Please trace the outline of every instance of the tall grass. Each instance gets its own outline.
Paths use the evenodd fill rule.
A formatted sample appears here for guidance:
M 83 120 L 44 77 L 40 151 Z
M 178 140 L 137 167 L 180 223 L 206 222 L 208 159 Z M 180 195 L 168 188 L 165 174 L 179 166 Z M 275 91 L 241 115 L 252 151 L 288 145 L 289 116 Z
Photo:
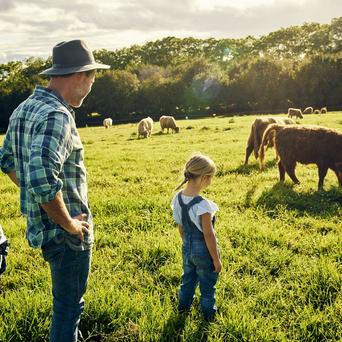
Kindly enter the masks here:
M 329 171 L 325 181 L 325 192 L 316 192 L 318 177 L 316 166 L 297 166 L 297 173 L 302 185 L 294 186 L 288 178 L 284 184 L 279 184 L 273 149 L 266 153 L 266 172 L 260 173 L 255 159 L 251 157 L 249 166 L 242 166 L 246 143 L 253 116 L 243 116 L 232 119 L 219 117 L 179 122 L 182 128 L 179 134 L 158 134 L 159 124 L 155 123 L 155 131 L 151 138 L 137 140 L 135 125 L 127 124 L 106 129 L 99 127 L 79 129 L 84 144 L 89 180 L 89 195 L 96 226 L 91 276 L 86 296 L 86 306 L 80 326 L 86 341 L 340 341 L 342 337 L 341 215 L 342 192 L 333 173 Z M 210 155 L 218 166 L 218 174 L 204 194 L 219 205 L 217 232 L 224 267 L 217 286 L 217 303 L 220 310 L 216 322 L 208 325 L 202 319 L 197 298 L 189 316 L 185 318 L 177 316 L 177 292 L 181 275 L 181 261 L 180 238 L 172 220 L 170 204 L 174 189 L 180 182 L 183 163 L 195 150 Z M 11 243 L 7 271 L 0 280 L 0 341 L 47 341 L 51 310 L 51 288 L 49 270 L 38 250 L 30 249 L 25 240 L 25 220 L 19 213 L 18 191 L 4 175 L 0 175 L 0 220 Z M 306 115 L 303 122 L 341 128 L 340 113 L 335 112 L 322 116 Z

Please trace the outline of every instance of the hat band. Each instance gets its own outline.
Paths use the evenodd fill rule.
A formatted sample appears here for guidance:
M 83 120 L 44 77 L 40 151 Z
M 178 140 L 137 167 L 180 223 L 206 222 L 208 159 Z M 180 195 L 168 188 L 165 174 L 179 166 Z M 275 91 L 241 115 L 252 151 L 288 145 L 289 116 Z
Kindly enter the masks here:
M 95 61 L 84 61 L 86 62 L 75 64 L 55 64 L 54 62 L 53 66 L 52 64 L 53 68 L 57 68 L 57 69 L 61 68 L 65 68 L 78 67 L 89 65 L 96 64 Z

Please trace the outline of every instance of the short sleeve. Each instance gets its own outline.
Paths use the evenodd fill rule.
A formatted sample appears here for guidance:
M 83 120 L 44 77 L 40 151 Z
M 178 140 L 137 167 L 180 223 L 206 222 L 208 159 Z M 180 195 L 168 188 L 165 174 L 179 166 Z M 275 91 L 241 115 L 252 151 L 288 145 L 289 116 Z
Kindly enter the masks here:
M 213 216 L 219 210 L 218 206 L 212 201 L 203 199 L 198 205 L 197 212 L 197 217 L 206 213 L 210 213 Z
M 173 218 L 176 223 L 180 225 L 182 224 L 181 215 L 181 211 L 179 205 L 177 195 L 179 194 L 176 194 L 173 198 L 171 202 L 171 208 L 173 212 Z
M 4 242 L 5 240 L 6 242 L 6 237 L 4 233 L 1 224 L 0 226 L 0 244 Z
M 175 206 L 176 203 L 175 203 L 177 199 L 177 196 L 175 195 L 172 200 L 170 204 L 171 209 L 174 210 Z

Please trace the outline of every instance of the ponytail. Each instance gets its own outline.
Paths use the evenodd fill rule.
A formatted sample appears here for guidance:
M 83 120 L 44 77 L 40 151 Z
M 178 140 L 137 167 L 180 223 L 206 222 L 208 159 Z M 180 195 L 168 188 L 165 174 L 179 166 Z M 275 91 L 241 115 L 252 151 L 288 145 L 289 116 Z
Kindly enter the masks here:
M 175 191 L 179 190 L 181 187 L 191 179 L 195 179 L 196 177 L 196 176 L 192 174 L 192 173 L 188 171 L 184 171 L 184 179 L 180 185 L 175 189 Z

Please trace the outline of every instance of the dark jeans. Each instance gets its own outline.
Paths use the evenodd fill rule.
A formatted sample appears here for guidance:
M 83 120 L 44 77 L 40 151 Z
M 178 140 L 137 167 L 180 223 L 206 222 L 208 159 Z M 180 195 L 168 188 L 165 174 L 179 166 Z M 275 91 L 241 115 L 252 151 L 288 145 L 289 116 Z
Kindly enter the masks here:
M 182 282 L 179 293 L 179 303 L 178 310 L 180 311 L 189 310 L 192 303 L 197 284 L 199 283 L 201 295 L 200 300 L 200 305 L 206 320 L 210 320 L 215 314 L 217 309 L 215 303 L 215 286 L 218 279 L 218 273 L 214 273 L 214 266 L 210 255 L 205 243 L 204 239 L 198 239 L 192 240 L 184 239 L 182 250 L 183 262 L 183 271 Z
M 85 292 L 87 285 L 91 259 L 91 250 L 80 251 L 76 251 L 70 248 L 65 242 L 58 244 L 52 240 L 42 248 L 43 257 L 49 263 L 51 272 L 52 282 L 53 304 L 53 313 L 50 334 L 50 342 L 73 342 L 77 341 L 78 331 L 78 325 L 80 320 L 80 316 L 84 308 L 84 301 L 82 296 Z

